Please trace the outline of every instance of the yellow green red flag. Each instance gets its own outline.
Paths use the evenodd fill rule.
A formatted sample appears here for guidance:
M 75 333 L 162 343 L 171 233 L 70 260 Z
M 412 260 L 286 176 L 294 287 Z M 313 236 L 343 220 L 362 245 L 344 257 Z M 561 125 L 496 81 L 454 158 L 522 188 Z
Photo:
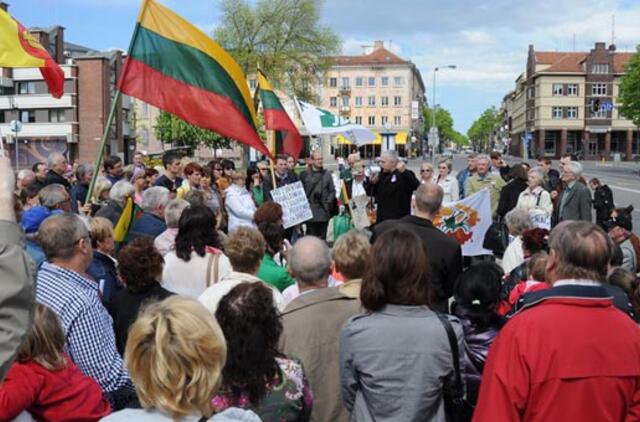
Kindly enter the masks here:
M 43 47 L 28 31 L 25 27 L 12 17 L 5 10 L 0 9 L 0 67 L 15 68 L 39 68 L 44 79 L 52 95 L 57 98 L 62 97 L 64 86 L 64 72 Z

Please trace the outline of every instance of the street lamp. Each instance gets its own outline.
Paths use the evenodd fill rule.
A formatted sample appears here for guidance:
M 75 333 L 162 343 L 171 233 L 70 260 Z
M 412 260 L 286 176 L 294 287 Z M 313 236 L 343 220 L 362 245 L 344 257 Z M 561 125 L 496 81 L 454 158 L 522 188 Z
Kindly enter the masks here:
M 433 104 L 434 104 L 432 112 L 432 127 L 430 131 L 434 138 L 438 136 L 438 131 L 436 125 L 436 113 L 437 109 L 436 96 L 436 78 L 438 70 L 443 69 L 456 69 L 456 65 L 448 65 L 444 66 L 434 67 L 433 82 Z M 432 156 L 432 164 L 435 164 L 435 151 L 433 151 Z M 432 148 L 436 149 L 434 148 L 438 145 L 432 145 Z

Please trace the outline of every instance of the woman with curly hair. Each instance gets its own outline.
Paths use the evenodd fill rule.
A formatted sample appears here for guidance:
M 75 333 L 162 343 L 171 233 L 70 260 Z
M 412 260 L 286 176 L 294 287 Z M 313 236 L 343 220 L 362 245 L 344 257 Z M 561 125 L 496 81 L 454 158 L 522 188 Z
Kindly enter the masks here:
M 312 395 L 302 365 L 299 361 L 287 358 L 278 351 L 278 341 L 283 329 L 279 314 L 273 303 L 272 294 L 268 287 L 260 283 L 242 283 L 232 289 L 220 302 L 215 315 L 227 341 L 227 361 L 222 373 L 223 383 L 217 395 L 211 400 L 215 411 L 222 411 L 230 407 L 238 407 L 252 410 L 265 422 L 309 421 L 312 405 Z

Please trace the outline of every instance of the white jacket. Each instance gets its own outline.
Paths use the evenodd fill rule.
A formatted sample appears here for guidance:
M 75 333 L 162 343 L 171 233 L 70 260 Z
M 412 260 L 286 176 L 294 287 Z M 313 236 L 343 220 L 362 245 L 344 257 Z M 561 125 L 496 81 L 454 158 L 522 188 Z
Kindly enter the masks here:
M 253 218 L 256 207 L 251 194 L 243 187 L 232 184 L 225 191 L 225 207 L 228 214 L 228 231 L 229 233 L 242 226 L 254 227 Z
M 442 203 L 447 203 L 454 202 L 459 200 L 459 185 L 457 179 L 453 175 L 449 174 L 444 179 L 440 179 L 437 183 L 443 190 L 444 194 L 443 198 Z M 437 178 L 434 178 L 434 182 L 438 180 Z
M 174 293 L 195 299 L 199 297 L 212 282 L 210 279 L 208 284 L 206 279 L 210 253 L 205 253 L 204 257 L 199 256 L 195 251 L 191 253 L 190 259 L 188 262 L 178 258 L 175 251 L 171 251 L 164 256 L 165 262 L 162 277 L 162 286 L 166 289 Z M 219 257 L 217 280 L 221 279 L 232 272 L 232 267 L 228 258 L 223 254 Z M 212 279 L 217 278 L 212 274 Z
M 516 207 L 526 209 L 529 211 L 537 210 L 536 211 L 544 211 L 547 215 L 551 215 L 553 210 L 553 206 L 549 192 L 548 192 L 538 185 L 532 192 L 529 187 L 520 193 Z M 538 196 L 540 200 L 538 201 Z

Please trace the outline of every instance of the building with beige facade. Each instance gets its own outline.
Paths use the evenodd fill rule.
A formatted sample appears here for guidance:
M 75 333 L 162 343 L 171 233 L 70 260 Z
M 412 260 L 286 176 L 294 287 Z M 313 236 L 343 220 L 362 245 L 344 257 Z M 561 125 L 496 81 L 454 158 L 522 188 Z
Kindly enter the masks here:
M 425 86 L 418 68 L 410 61 L 402 59 L 385 48 L 383 41 L 376 41 L 372 50 L 367 54 L 356 56 L 341 56 L 333 57 L 333 64 L 327 73 L 323 84 L 318 90 L 322 107 L 371 129 L 379 135 L 373 148 L 363 148 L 363 155 L 371 156 L 385 150 L 397 150 L 401 155 L 406 156 L 418 153 L 421 149 L 423 125 L 421 109 L 426 100 L 425 95 Z
M 510 152 L 515 155 L 559 157 L 565 153 L 581 154 L 587 159 L 618 158 L 629 160 L 640 153 L 640 130 L 618 112 L 619 82 L 624 73 L 624 67 L 633 54 L 617 52 L 614 45 L 606 47 L 605 43 L 597 43 L 590 52 L 540 52 L 529 46 L 526 71 L 517 78 L 515 89 L 506 96 L 503 102 L 503 109 L 508 110 L 506 122 L 510 140 Z

